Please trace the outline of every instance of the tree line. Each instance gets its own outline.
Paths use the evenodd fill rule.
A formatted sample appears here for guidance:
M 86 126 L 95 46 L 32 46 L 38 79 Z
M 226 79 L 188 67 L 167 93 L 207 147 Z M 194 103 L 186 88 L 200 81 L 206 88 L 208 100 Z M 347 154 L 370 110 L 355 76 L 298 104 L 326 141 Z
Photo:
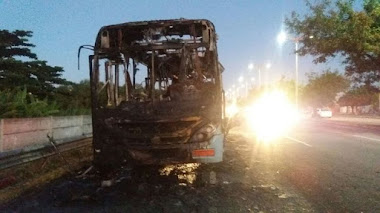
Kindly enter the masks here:
M 372 104 L 378 110 L 379 99 L 380 71 L 380 0 L 366 0 L 362 1 L 346 0 L 322 0 L 313 2 L 306 0 L 306 5 L 308 9 L 307 13 L 302 15 L 296 12 L 292 12 L 290 16 L 285 19 L 285 24 L 289 32 L 301 38 L 298 52 L 301 56 L 310 55 L 314 58 L 314 63 L 324 63 L 332 58 L 339 57 L 344 59 L 341 62 L 344 69 L 343 75 L 336 71 L 327 70 L 320 73 L 313 73 L 308 75 L 308 84 L 303 87 L 303 99 L 304 103 L 312 106 L 325 106 L 333 104 L 336 100 L 341 106 L 359 106 Z M 355 3 L 361 3 L 361 8 L 354 7 Z
M 358 1 L 350 0 L 319 0 L 314 1 L 304 0 L 308 9 L 306 13 L 301 15 L 296 12 L 292 12 L 290 16 L 285 19 L 285 25 L 288 31 L 295 37 L 299 38 L 300 47 L 297 52 L 302 56 L 311 55 L 315 64 L 325 63 L 330 59 L 338 57 L 343 59 L 341 62 L 343 69 L 339 70 L 335 70 L 327 69 L 320 72 L 306 73 L 307 81 L 306 85 L 298 85 L 299 95 L 299 101 L 302 107 L 311 107 L 315 108 L 328 107 L 333 108 L 337 106 L 351 106 L 354 110 L 357 106 L 372 105 L 374 110 L 379 111 L 380 81 L 380 0 L 367 0 L 361 1 L 361 8 L 354 8 L 354 4 Z M 288 97 L 293 100 L 295 99 L 295 84 L 294 80 L 283 78 L 270 87 L 280 89 L 287 93 Z M 253 98 L 263 91 L 257 88 L 250 92 L 250 98 Z
M 19 117 L 33 117 L 55 115 L 65 115 L 88 114 L 90 111 L 90 85 L 88 79 L 79 83 L 75 83 L 67 80 L 61 76 L 64 71 L 62 67 L 48 65 L 47 61 L 39 59 L 32 49 L 35 45 L 28 40 L 32 37 L 32 32 L 23 30 L 7 31 L 9 30 L 0 30 L 0 118 Z

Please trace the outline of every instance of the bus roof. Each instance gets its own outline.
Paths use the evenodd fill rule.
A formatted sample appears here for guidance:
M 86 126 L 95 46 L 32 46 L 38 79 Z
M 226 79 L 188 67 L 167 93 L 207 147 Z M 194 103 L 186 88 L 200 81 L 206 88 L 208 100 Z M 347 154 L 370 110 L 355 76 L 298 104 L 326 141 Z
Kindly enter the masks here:
M 129 34 L 134 34 L 138 37 L 137 32 L 140 32 L 148 28 L 163 28 L 168 27 L 173 28 L 175 27 L 179 32 L 173 30 L 173 34 L 177 33 L 179 34 L 189 34 L 190 29 L 189 26 L 194 24 L 197 25 L 206 25 L 210 28 L 214 30 L 214 24 L 210 21 L 206 19 L 189 19 L 179 18 L 181 19 L 159 20 L 144 21 L 128 22 L 119 24 L 104 26 L 99 30 L 96 40 L 95 45 L 95 49 L 99 49 L 101 41 L 101 36 L 103 32 L 114 32 L 109 35 L 115 37 L 120 36 L 116 32 L 120 31 L 122 32 L 126 32 Z

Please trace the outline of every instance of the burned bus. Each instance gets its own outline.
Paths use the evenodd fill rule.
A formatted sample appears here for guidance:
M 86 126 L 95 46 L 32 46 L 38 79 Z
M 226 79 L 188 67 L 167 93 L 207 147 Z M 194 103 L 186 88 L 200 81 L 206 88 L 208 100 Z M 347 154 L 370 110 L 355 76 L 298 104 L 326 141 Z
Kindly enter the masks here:
M 210 163 L 222 161 L 225 135 L 224 116 L 224 95 L 222 87 L 222 76 L 223 66 L 218 62 L 217 45 L 217 38 L 213 23 L 203 19 L 196 20 L 179 19 L 175 20 L 161 20 L 124 23 L 102 27 L 97 36 L 94 48 L 94 54 L 89 57 L 91 85 L 92 107 L 94 164 L 101 168 L 108 168 L 118 166 L 123 163 L 146 164 L 165 164 L 195 162 L 203 162 Z

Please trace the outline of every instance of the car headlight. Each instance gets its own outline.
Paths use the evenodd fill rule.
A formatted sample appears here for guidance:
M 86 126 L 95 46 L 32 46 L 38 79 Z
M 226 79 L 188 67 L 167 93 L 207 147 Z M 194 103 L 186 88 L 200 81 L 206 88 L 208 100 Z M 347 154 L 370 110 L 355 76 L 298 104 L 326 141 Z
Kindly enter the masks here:
M 214 134 L 215 130 L 216 132 L 216 128 L 215 126 L 211 124 L 207 124 L 201 128 L 196 132 L 193 135 L 190 140 L 190 142 L 200 142 L 209 140 Z

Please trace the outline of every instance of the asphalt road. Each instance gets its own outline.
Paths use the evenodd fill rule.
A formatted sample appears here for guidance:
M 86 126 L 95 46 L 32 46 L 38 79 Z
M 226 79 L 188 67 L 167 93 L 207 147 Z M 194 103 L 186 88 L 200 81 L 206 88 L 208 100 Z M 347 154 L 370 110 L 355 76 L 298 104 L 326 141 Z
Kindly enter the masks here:
M 280 141 L 279 143 L 285 143 L 288 141 L 295 144 L 284 144 L 282 149 L 278 149 L 276 156 L 278 162 L 278 166 L 283 166 L 282 180 L 286 181 L 300 193 L 319 210 L 337 212 L 345 211 L 352 212 L 380 212 L 380 126 L 374 126 L 331 121 L 327 119 L 315 119 L 302 122 L 295 130 L 291 132 L 287 138 Z
M 191 164 L 144 167 L 123 170 L 115 176 L 113 185 L 109 187 L 101 187 L 99 177 L 95 174 L 90 174 L 85 178 L 70 176 L 57 180 L 41 188 L 24 195 L 12 202 L 0 207 L 1 212 L 380 212 L 380 126 L 349 124 L 326 119 L 312 119 L 303 121 L 286 136 L 271 143 L 258 142 L 249 129 L 242 127 L 234 129 L 228 137 L 225 154 L 224 162 L 216 164 Z

